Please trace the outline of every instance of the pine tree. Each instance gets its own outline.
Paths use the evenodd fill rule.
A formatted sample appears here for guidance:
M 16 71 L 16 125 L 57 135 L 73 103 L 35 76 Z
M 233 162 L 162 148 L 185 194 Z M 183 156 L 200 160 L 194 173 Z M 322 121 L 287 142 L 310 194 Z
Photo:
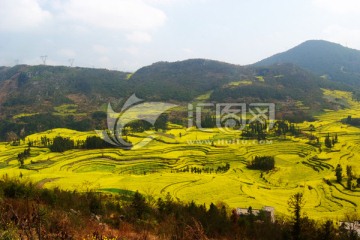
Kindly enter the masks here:
M 352 172 L 352 166 L 349 166 L 349 164 L 346 168 L 347 177 L 351 179 L 352 179 L 352 175 L 353 177 Z
M 335 170 L 336 174 L 335 173 L 337 181 L 339 183 L 341 183 L 342 179 L 342 168 L 340 164 L 338 164 Z
M 325 138 L 325 145 L 327 148 L 331 148 L 332 146 L 332 142 L 330 138 L 329 133 L 328 134 Z
M 136 218 L 141 220 L 148 211 L 148 207 L 145 199 L 137 190 L 133 196 L 132 201 L 130 207 L 134 210 Z
M 335 143 L 338 143 L 338 136 L 336 132 L 335 137 Z
M 347 178 L 348 176 L 347 181 L 347 187 L 350 191 L 352 188 L 352 180 L 353 176 L 352 172 L 352 168 L 351 166 L 347 166 L 346 168 Z
M 326 240 L 330 240 L 335 239 L 336 236 L 336 232 L 332 221 L 328 220 L 329 221 L 326 221 L 321 230 L 321 239 Z
M 301 220 L 302 222 L 301 213 L 302 209 L 305 203 L 304 201 L 303 194 L 301 193 L 296 193 L 290 198 L 288 202 L 289 210 L 293 215 L 292 217 L 293 221 L 293 229 L 292 233 L 293 237 L 294 240 L 298 240 L 301 239 Z

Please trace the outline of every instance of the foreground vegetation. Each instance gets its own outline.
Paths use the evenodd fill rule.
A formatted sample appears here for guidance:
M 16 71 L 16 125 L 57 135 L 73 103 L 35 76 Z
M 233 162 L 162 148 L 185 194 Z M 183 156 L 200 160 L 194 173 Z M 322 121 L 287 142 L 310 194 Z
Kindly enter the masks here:
M 239 216 L 229 209 L 226 204 L 219 202 L 208 206 L 189 202 L 183 202 L 173 199 L 169 193 L 163 198 L 156 199 L 149 195 L 143 195 L 137 192 L 123 191 L 116 194 L 104 194 L 90 190 L 80 193 L 76 191 L 66 191 L 56 188 L 51 190 L 42 188 L 38 185 L 5 177 L 0 182 L 0 239 L 182 239 L 186 240 L 227 239 L 289 239 L 354 240 L 359 239 L 356 234 L 341 227 L 336 227 L 332 221 L 316 222 L 304 216 L 302 212 L 303 203 L 302 194 L 296 194 L 290 198 L 288 204 L 292 217 L 272 222 L 263 215 L 255 216 L 250 206 L 246 216 Z

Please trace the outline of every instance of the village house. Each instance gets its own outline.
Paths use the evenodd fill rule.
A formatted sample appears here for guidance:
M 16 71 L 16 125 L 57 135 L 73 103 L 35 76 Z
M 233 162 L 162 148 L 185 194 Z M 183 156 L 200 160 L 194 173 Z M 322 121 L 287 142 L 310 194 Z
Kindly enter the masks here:
M 275 222 L 275 210 L 274 208 L 269 206 L 266 206 L 261 209 L 252 209 L 252 211 L 251 211 L 254 216 L 259 216 L 259 215 L 261 212 L 264 213 L 265 217 L 271 221 L 271 222 Z M 239 216 L 248 216 L 250 213 L 249 208 L 236 208 L 236 214 Z
M 343 227 L 345 229 L 349 231 L 353 231 L 357 232 L 357 235 L 360 236 L 360 220 L 356 220 L 358 221 L 339 221 L 339 227 Z

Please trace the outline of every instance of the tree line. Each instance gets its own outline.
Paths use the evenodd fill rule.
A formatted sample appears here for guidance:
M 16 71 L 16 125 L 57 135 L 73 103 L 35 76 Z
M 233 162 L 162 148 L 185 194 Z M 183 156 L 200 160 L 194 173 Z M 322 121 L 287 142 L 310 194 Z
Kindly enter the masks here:
M 231 164 L 227 163 L 223 166 L 219 166 L 216 168 L 204 167 L 206 168 L 194 167 L 190 167 L 188 166 L 182 169 L 176 170 L 176 172 L 185 172 L 201 174 L 202 173 L 211 173 L 209 174 L 216 173 L 225 173 L 230 169 L 230 165 Z
M 348 190 L 353 190 L 358 187 L 360 187 L 360 177 L 358 178 L 357 179 L 353 171 L 352 166 L 348 165 L 346 167 L 346 175 L 347 177 L 346 186 Z M 343 178 L 343 169 L 341 165 L 339 163 L 335 169 L 335 171 L 336 181 L 340 184 L 342 184 Z M 352 180 L 356 180 L 356 184 L 352 182 L 354 181 Z
M 53 139 L 51 140 L 45 136 L 41 137 L 41 144 L 46 147 L 47 147 L 53 152 L 62 152 L 73 149 L 98 149 L 111 148 L 115 147 L 115 146 L 105 141 L 101 138 L 97 136 L 88 136 L 85 141 L 75 141 L 72 139 L 67 137 L 57 136 Z M 29 141 L 29 146 L 33 146 L 34 142 Z
M 248 207 L 248 215 L 239 215 L 226 204 L 222 202 L 212 203 L 208 205 L 195 203 L 194 201 L 184 202 L 172 197 L 168 192 L 165 196 L 157 198 L 139 193 L 124 190 L 114 194 L 101 193 L 90 189 L 84 192 L 62 190 L 58 188 L 50 189 L 40 188 L 30 182 L 21 181 L 4 176 L 0 181 L 0 196 L 2 200 L 0 207 L 0 235 L 2 239 L 16 239 L 21 237 L 29 239 L 114 239 L 136 237 L 140 239 L 158 238 L 186 240 L 201 239 L 199 240 L 218 239 L 231 240 L 235 239 L 292 240 L 358 240 L 359 237 L 354 230 L 348 230 L 343 227 L 337 228 L 331 220 L 324 222 L 317 222 L 307 217 L 303 210 L 305 201 L 302 193 L 296 193 L 289 198 L 288 205 L 290 218 L 277 217 L 274 222 L 269 220 L 265 214 L 254 215 L 252 207 Z

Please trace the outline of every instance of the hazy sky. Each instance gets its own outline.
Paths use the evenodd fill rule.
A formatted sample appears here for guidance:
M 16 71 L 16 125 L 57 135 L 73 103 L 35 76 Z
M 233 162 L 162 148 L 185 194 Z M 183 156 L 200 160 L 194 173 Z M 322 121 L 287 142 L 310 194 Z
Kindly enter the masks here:
M 253 63 L 271 55 L 288 49 L 308 39 L 323 39 L 336 42 L 349 47 L 360 49 L 360 0 L 355 0 L 0 0 L 0 65 L 12 66 L 16 63 L 36 65 L 41 63 L 40 56 L 47 55 L 47 65 L 70 65 L 69 59 L 74 59 L 73 66 L 94 67 L 131 71 L 158 61 L 175 61 L 193 58 L 204 58 L 218 60 L 241 65 Z

